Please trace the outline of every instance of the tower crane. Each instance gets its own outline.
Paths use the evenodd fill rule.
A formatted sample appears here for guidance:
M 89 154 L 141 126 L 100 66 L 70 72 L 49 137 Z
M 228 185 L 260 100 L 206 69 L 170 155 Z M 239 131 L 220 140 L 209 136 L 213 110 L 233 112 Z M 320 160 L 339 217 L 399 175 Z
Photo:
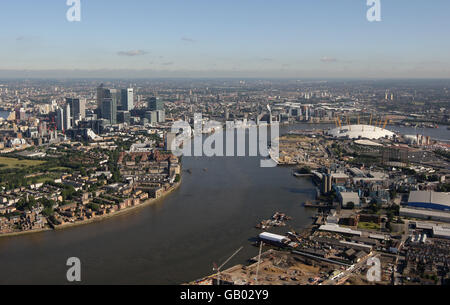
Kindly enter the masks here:
M 339 117 L 337 117 L 337 120 L 339 124 L 340 129 L 342 129 L 342 123 Z
M 256 273 L 255 284 L 258 285 L 259 268 L 260 267 L 262 251 L 263 243 L 261 240 L 260 244 L 260 248 L 259 251 L 257 267 Z
M 221 269 L 236 255 L 243 249 L 243 246 L 242 246 L 232 254 L 221 266 L 217 267 L 218 266 L 214 263 L 213 271 L 217 271 L 218 277 L 217 276 L 217 281 L 218 285 L 220 285 L 221 273 Z

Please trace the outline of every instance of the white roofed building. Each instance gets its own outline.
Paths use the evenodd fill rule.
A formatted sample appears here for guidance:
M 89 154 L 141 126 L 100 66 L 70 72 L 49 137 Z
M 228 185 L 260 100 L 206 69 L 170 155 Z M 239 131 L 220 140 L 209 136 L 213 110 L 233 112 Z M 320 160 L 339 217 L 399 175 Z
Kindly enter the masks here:
M 328 135 L 337 138 L 362 139 L 370 139 L 393 138 L 394 136 L 396 134 L 388 130 L 382 128 L 369 125 L 349 125 L 335 128 L 328 131 Z

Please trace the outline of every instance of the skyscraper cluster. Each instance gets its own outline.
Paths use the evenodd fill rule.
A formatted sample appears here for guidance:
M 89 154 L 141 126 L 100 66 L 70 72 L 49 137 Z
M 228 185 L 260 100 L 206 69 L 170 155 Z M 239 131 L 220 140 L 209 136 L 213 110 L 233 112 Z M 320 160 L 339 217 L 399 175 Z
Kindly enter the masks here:
M 57 110 L 57 129 L 62 131 L 66 131 L 70 129 L 78 123 L 76 122 L 83 120 L 86 115 L 86 101 L 82 99 L 76 98 L 66 98 L 66 103 L 64 107 L 59 107 Z
M 103 119 L 107 121 L 113 125 L 118 123 L 118 118 L 128 117 L 127 112 L 128 112 L 134 109 L 134 91 L 132 88 L 117 90 L 119 89 L 113 89 L 105 88 L 102 83 L 97 89 L 97 110 L 98 118 Z

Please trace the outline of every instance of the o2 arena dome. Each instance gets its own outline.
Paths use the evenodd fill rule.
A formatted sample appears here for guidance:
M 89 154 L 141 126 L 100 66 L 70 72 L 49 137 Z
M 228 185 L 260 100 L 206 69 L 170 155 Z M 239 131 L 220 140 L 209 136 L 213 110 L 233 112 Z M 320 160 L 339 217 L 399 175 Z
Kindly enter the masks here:
M 338 127 L 330 130 L 326 133 L 329 135 L 336 138 L 342 138 L 357 139 L 362 138 L 371 139 L 392 138 L 394 137 L 395 133 L 392 132 L 383 128 L 370 125 L 348 125 L 346 126 Z

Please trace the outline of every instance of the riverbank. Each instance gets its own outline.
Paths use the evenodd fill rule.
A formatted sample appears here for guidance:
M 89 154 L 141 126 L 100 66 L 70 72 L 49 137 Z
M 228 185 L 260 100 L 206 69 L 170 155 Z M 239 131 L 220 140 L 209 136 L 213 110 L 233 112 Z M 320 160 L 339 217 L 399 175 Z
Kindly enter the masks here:
M 27 235 L 46 232 L 54 230 L 50 228 L 42 228 L 44 229 L 31 230 L 27 231 L 23 231 L 10 233 L 0 234 L 0 239 L 2 238 L 19 236 L 23 235 Z
M 157 198 L 152 198 L 145 201 L 144 203 L 121 210 L 113 213 L 107 214 L 90 219 L 73 223 L 67 223 L 62 225 L 56 226 L 54 230 L 62 230 L 78 226 L 85 225 L 102 221 L 112 218 L 119 215 L 123 215 L 127 213 L 156 203 L 162 200 L 174 191 L 180 187 L 182 181 L 180 181 L 168 189 L 161 197 Z
M 78 221 L 74 223 L 68 223 L 55 227 L 54 229 L 50 228 L 46 228 L 34 230 L 25 231 L 9 233 L 4 234 L 0 234 L 0 238 L 12 237 L 31 234 L 40 233 L 51 231 L 57 231 L 66 229 L 78 226 L 86 225 L 94 223 L 99 222 L 112 218 L 116 216 L 123 215 L 130 212 L 156 203 L 162 200 L 180 187 L 182 181 L 181 180 L 172 186 L 158 198 L 152 198 L 145 201 L 144 203 L 134 206 L 112 213 L 100 216 L 90 219 L 82 221 Z

